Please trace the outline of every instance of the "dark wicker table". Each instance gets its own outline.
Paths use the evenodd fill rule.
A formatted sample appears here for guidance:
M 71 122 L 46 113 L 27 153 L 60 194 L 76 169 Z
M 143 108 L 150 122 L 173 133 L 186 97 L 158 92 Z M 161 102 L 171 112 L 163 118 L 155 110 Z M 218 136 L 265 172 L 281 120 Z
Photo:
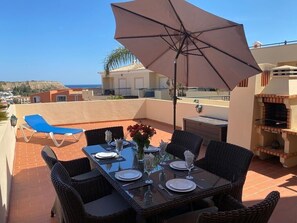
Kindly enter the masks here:
M 191 174 L 194 178 L 193 180 L 197 186 L 195 190 L 190 192 L 171 192 L 174 196 L 170 196 L 166 191 L 159 188 L 159 183 L 165 187 L 166 181 L 175 178 L 185 178 L 188 172 L 186 171 L 175 170 L 169 167 L 169 165 L 157 165 L 156 166 L 150 177 L 153 181 L 153 184 L 149 185 L 144 182 L 147 176 L 144 172 L 142 178 L 133 182 L 125 182 L 115 179 L 114 175 L 118 170 L 132 169 L 136 169 L 143 172 L 143 163 L 138 162 L 135 150 L 129 145 L 125 147 L 121 153 L 122 157 L 118 159 L 103 160 L 99 160 L 93 155 L 99 152 L 106 151 L 107 145 L 103 144 L 99 145 L 88 146 L 82 149 L 86 155 L 96 166 L 101 173 L 120 194 L 127 200 L 137 213 L 140 219 L 149 219 L 161 213 L 190 204 L 194 201 L 211 196 L 229 192 L 232 186 L 230 182 L 200 168 L 196 167 L 193 170 Z M 167 160 L 168 164 L 173 160 Z M 158 159 L 158 152 L 155 157 Z

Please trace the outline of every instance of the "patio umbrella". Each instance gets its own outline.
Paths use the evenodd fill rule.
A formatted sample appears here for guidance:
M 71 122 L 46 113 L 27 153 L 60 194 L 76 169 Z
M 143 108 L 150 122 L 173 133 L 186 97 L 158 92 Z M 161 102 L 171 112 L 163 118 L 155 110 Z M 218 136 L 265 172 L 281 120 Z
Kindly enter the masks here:
M 222 18 L 207 12 L 191 4 L 184 0 L 137 0 L 129 2 L 117 3 L 112 4 L 112 8 L 116 21 L 116 28 L 115 39 L 131 51 L 141 62 L 146 68 L 166 76 L 174 80 L 173 114 L 174 130 L 176 125 L 176 83 L 178 82 L 189 87 L 205 87 L 231 90 L 242 80 L 261 72 L 248 47 L 242 25 Z

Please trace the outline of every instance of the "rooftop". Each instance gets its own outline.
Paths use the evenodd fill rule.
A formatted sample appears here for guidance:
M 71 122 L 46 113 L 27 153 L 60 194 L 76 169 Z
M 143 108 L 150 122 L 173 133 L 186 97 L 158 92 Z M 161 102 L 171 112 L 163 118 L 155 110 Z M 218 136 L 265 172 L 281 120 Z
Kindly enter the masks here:
M 56 223 L 58 219 L 50 217 L 50 210 L 55 197 L 55 193 L 49 175 L 50 172 L 41 157 L 40 152 L 43 146 L 47 144 L 51 146 L 61 160 L 69 160 L 84 156 L 81 150 L 86 144 L 85 138 L 83 136 L 78 143 L 65 142 L 65 146 L 58 148 L 54 147 L 52 141 L 46 138 L 41 134 L 37 134 L 30 143 L 25 143 L 18 129 L 17 136 L 17 143 L 16 143 L 12 185 L 8 222 L 11 223 L 41 223 Z M 296 178 L 297 167 L 289 168 L 283 168 L 278 159 L 262 161 L 255 156 L 249 170 L 244 188 L 243 197 L 245 205 L 251 205 L 263 199 L 271 190 L 278 190 L 281 194 L 281 198 L 270 220 L 270 223 L 277 223 L 281 222 L 292 223 L 297 221 L 297 176 Z M 157 146 L 161 139 L 168 141 L 171 138 L 172 126 L 151 120 L 145 119 L 141 122 L 151 125 L 156 128 L 157 133 L 152 139 L 152 144 Z M 72 125 L 67 125 L 67 127 L 77 127 L 87 129 L 91 129 L 119 125 L 123 125 L 125 130 L 128 125 L 136 123 L 132 120 L 109 122 L 101 122 Z M 200 157 L 204 154 L 205 148 L 203 148 Z

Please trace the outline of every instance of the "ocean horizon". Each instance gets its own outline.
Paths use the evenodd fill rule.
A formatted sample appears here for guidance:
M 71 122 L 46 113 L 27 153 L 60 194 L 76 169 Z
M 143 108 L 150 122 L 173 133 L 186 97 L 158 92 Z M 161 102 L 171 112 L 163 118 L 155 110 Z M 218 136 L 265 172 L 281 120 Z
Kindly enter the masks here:
M 69 84 L 65 85 L 66 87 L 74 89 L 75 88 L 83 88 L 85 89 L 90 88 L 100 88 L 103 86 L 100 84 L 78 84 L 68 85 Z

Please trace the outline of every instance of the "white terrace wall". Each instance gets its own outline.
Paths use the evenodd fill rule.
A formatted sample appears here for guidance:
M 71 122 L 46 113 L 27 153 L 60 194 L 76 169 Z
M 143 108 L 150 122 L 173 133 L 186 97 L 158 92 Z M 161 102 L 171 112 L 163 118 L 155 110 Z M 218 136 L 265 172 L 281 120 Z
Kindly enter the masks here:
M 200 115 L 207 116 L 215 118 L 224 119 L 228 120 L 228 106 L 218 106 L 214 104 L 216 103 L 214 100 L 213 104 L 202 104 L 203 106 L 202 112 L 198 114 L 195 109 L 196 103 L 179 101 L 178 100 L 176 108 L 176 125 L 179 127 L 183 127 L 183 118 L 187 117 L 191 117 Z M 173 105 L 172 101 L 164 100 L 151 99 L 147 99 L 146 106 L 146 118 L 150 119 L 169 124 L 173 124 Z
M 50 124 L 57 125 L 94 122 L 111 121 L 133 119 L 138 119 L 145 118 L 146 114 L 146 108 L 145 99 L 131 99 L 127 100 L 106 100 L 90 101 L 70 102 L 48 103 L 27 104 L 23 104 L 17 105 L 17 116 L 21 119 L 19 123 L 23 123 L 22 117 L 26 115 L 33 114 L 41 114 Z
M 15 128 L 10 125 L 9 119 L 0 123 L 0 205 L 1 203 L 0 212 L 0 222 L 5 223 L 7 220 L 8 213 L 9 201 L 11 186 L 13 166 L 15 147 L 16 143 Z M 8 117 L 15 113 L 15 106 L 10 106 L 8 110 Z
M 278 63 L 291 62 L 293 63 L 289 65 L 296 66 L 297 64 L 297 53 L 296 55 L 297 49 L 297 44 L 289 44 L 287 45 L 275 46 L 251 49 L 251 51 L 254 57 L 258 64 L 265 63 L 269 63 L 277 65 Z
M 123 99 L 121 100 L 108 100 L 90 101 L 70 102 L 48 103 L 24 104 L 16 105 L 17 109 L 17 115 L 20 119 L 18 123 L 23 123 L 22 117 L 25 115 L 34 114 L 42 114 L 50 124 L 57 125 L 80 123 L 121 120 L 136 119 L 141 119 L 146 118 L 168 124 L 173 124 L 173 108 L 172 101 L 153 99 Z M 205 104 L 201 103 L 203 106 L 203 110 L 199 115 L 209 116 L 215 118 L 228 119 L 228 105 L 216 105 L 216 100 L 211 104 Z M 183 127 L 183 117 L 197 116 L 198 114 L 195 109 L 196 103 L 178 101 L 177 106 L 177 126 Z

